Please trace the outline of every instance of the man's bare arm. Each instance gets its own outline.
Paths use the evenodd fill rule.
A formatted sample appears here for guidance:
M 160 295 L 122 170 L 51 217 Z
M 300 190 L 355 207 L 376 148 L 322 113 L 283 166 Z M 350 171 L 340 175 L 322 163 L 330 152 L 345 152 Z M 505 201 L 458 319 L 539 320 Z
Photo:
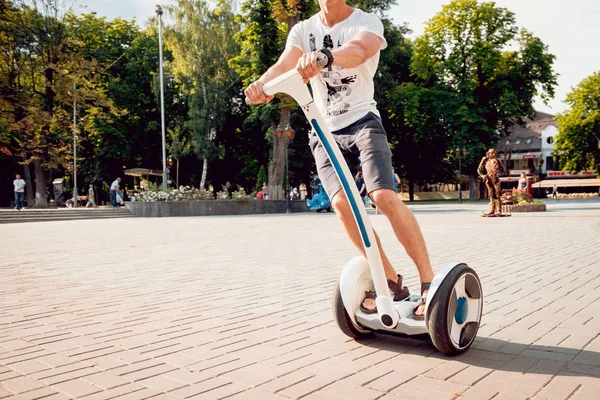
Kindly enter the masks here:
M 380 49 L 382 39 L 374 33 L 362 31 L 355 35 L 354 38 L 339 48 L 331 51 L 335 61 L 334 64 L 344 68 L 353 68 L 360 65 L 376 54 Z
M 296 47 L 291 46 L 286 48 L 280 56 L 277 62 L 272 66 L 255 82 L 250 85 L 244 92 L 249 101 L 254 104 L 259 104 L 271 100 L 274 96 L 265 96 L 262 88 L 264 84 L 272 80 L 295 67 L 299 59 L 302 55 L 302 51 Z
M 374 33 L 362 31 L 355 35 L 353 39 L 343 45 L 340 48 L 330 51 L 334 59 L 334 64 L 346 68 L 350 68 L 357 67 L 376 54 L 380 49 L 382 39 Z M 305 54 L 297 61 L 296 69 L 303 78 L 304 82 L 308 82 L 309 79 L 315 76 L 319 73 L 320 69 L 317 64 L 317 59 L 325 54 L 318 51 Z

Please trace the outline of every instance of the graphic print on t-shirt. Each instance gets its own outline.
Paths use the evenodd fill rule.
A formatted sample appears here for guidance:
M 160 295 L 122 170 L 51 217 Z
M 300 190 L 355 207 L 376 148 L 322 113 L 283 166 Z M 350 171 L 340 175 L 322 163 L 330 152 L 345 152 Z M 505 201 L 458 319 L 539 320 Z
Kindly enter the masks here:
M 336 66 L 332 66 L 327 69 L 321 70 L 319 77 L 326 87 L 327 91 L 326 105 L 327 115 L 340 115 L 346 113 L 350 107 L 350 104 L 344 102 L 344 98 L 348 96 L 352 93 L 351 84 L 356 81 L 357 75 L 355 74 L 351 75 L 345 72 L 343 67 Z M 334 49 L 334 41 L 330 35 L 326 34 L 323 39 L 323 48 Z M 311 51 L 317 51 L 316 44 L 316 39 L 313 33 L 309 33 L 309 45 Z M 340 48 L 345 39 L 342 34 L 337 40 L 337 47 Z

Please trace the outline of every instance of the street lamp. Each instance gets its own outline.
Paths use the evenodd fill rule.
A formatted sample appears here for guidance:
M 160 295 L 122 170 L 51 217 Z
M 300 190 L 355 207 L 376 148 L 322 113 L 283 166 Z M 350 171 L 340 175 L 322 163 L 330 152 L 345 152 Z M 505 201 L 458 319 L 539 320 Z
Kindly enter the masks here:
M 282 138 L 285 142 L 285 158 L 286 180 L 286 213 L 291 213 L 290 202 L 289 177 L 289 160 L 288 151 L 289 145 L 293 140 L 295 136 L 295 132 L 292 128 L 289 123 L 288 123 L 284 130 L 278 127 L 277 136 Z
M 76 151 L 77 142 L 76 135 L 76 84 L 74 81 L 73 86 L 73 108 L 74 106 L 73 114 L 73 158 L 74 156 L 73 165 L 73 172 L 74 178 L 73 183 L 74 181 L 73 188 L 73 207 L 76 208 L 78 203 L 77 188 L 77 174 Z
M 542 177 L 542 167 L 544 163 L 543 157 L 543 153 L 541 153 L 539 159 L 536 160 L 536 163 L 539 168 L 539 195 L 541 199 L 542 197 L 542 189 L 541 185 Z
M 162 147 L 163 181 L 163 190 L 167 192 L 167 178 L 166 155 L 165 132 L 164 98 L 163 71 L 163 61 L 162 38 L 162 17 L 163 11 L 161 6 L 157 4 L 156 7 L 156 13 L 158 17 L 159 23 L 159 60 L 160 90 L 161 112 Z
M 459 203 L 463 204 L 462 203 L 462 158 L 466 156 L 467 154 L 467 150 L 465 149 L 456 148 L 455 153 L 455 154 L 459 161 Z

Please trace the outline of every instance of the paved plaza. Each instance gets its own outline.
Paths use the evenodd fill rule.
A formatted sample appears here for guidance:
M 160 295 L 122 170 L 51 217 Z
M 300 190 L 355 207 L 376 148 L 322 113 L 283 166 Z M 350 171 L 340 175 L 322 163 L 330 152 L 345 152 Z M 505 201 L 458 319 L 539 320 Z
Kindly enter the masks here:
M 356 255 L 334 214 L 306 214 L 68 221 L 2 225 L 0 233 L 0 398 L 171 399 L 355 399 L 568 400 L 600 399 L 600 201 L 548 201 L 548 212 L 515 214 L 510 218 L 480 218 L 486 204 L 422 204 L 411 206 L 422 227 L 435 270 L 449 261 L 465 261 L 478 272 L 484 286 L 484 316 L 476 343 L 465 354 L 452 358 L 439 354 L 430 342 L 380 334 L 358 342 L 343 336 L 333 321 L 330 296 L 344 262 Z M 371 215 L 390 258 L 414 293 L 420 287 L 415 268 L 395 239 L 385 216 Z

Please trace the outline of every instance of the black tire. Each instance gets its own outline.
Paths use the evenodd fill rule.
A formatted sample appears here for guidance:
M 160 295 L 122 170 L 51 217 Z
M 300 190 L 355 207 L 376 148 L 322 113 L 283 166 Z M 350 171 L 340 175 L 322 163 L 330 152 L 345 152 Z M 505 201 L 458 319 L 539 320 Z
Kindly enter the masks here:
M 332 307 L 334 318 L 338 326 L 343 333 L 351 338 L 356 339 L 364 338 L 370 336 L 373 332 L 369 330 L 360 330 L 355 327 L 350 318 L 345 308 L 343 303 L 339 286 L 339 278 L 332 293 Z
M 452 339 L 450 335 L 451 328 L 454 315 L 449 315 L 452 299 L 452 294 L 456 283 L 465 275 L 469 286 L 468 292 L 469 297 L 476 299 L 482 298 L 483 294 L 481 284 L 476 272 L 465 264 L 459 264 L 459 266 L 451 271 L 436 292 L 430 303 L 427 319 L 427 329 L 430 335 L 432 342 L 439 351 L 447 355 L 457 355 L 466 351 L 472 344 L 476 336 L 480 324 L 483 306 L 483 302 L 481 300 L 477 322 L 469 322 L 465 324 L 461 337 L 461 343 L 457 346 Z
M 324 210 L 322 209 L 317 209 L 316 212 L 318 213 L 320 213 Z

